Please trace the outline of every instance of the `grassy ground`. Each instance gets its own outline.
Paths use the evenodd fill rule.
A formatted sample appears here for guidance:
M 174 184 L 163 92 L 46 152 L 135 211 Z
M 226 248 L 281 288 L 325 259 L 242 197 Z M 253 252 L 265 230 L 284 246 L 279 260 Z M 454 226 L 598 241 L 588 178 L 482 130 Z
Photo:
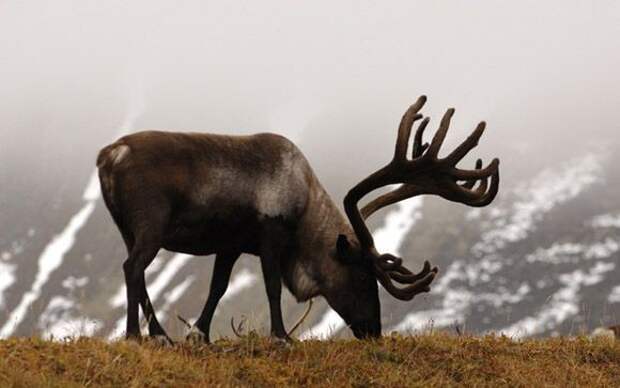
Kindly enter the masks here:
M 210 386 L 330 386 L 366 387 L 371 386 L 524 386 L 620 386 L 620 343 L 601 339 L 592 341 L 586 338 L 557 338 L 516 342 L 502 337 L 475 337 L 435 334 L 411 337 L 387 336 L 380 341 L 309 341 L 283 346 L 253 335 L 234 341 L 222 340 L 211 346 L 194 346 L 183 344 L 164 349 L 153 344 L 121 341 L 109 343 L 98 339 L 82 339 L 54 342 L 33 338 L 23 338 L 0 341 L 0 387 L 21 386 L 26 387 L 43 386 L 60 387 L 83 386 Z

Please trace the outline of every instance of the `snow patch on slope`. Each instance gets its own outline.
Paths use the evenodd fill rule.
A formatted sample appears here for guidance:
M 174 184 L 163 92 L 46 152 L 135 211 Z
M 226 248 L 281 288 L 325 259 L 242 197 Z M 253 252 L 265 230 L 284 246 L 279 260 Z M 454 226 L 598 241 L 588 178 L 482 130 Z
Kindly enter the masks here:
M 449 283 L 454 279 L 458 278 L 462 272 L 460 261 L 457 265 L 451 266 L 444 277 L 445 281 L 439 282 L 433 291 L 442 295 L 441 305 L 439 308 L 413 312 L 409 314 L 399 323 L 393 327 L 390 331 L 410 332 L 423 330 L 430 326 L 445 327 L 455 324 L 464 324 L 466 315 L 470 313 L 472 304 L 486 302 L 495 308 L 499 308 L 506 304 L 515 304 L 520 302 L 531 292 L 531 287 L 524 281 L 515 291 L 503 286 L 499 287 L 493 292 L 475 293 L 464 287 L 448 288 Z
M 65 316 L 63 319 L 48 327 L 43 334 L 43 338 L 56 339 L 73 338 L 82 336 L 91 337 L 103 326 L 103 323 L 99 320 L 83 317 L 73 317 Z
M 191 255 L 180 253 L 178 253 L 173 256 L 159 273 L 155 279 L 148 285 L 148 291 L 151 301 L 153 302 L 157 300 L 162 292 L 168 285 L 174 277 L 187 263 L 193 256 Z
M 322 317 L 320 321 L 311 328 L 303 332 L 299 337 L 300 340 L 315 339 L 326 339 L 331 337 L 335 333 L 342 329 L 345 325 L 345 323 L 336 311 L 328 307 L 327 312 Z
M 556 206 L 576 197 L 593 184 L 601 180 L 601 158 L 590 154 L 572 161 L 559 173 L 551 169 L 544 170 L 532 180 L 514 189 L 514 193 L 518 199 L 507 209 L 497 209 L 492 212 L 490 221 L 484 222 L 489 230 L 482 235 L 481 241 L 473 247 L 473 252 L 480 254 L 495 252 L 503 248 L 508 244 L 522 240 L 528 236 L 535 228 L 536 223 L 540 221 L 544 215 Z
M 243 268 L 232 280 L 229 285 L 224 295 L 219 302 L 225 301 L 238 294 L 244 290 L 254 285 L 258 279 L 257 276 L 245 268 Z
M 446 290 L 443 296 L 442 304 L 439 308 L 413 312 L 409 314 L 399 323 L 393 327 L 390 331 L 397 331 L 404 332 L 419 331 L 436 325 L 440 327 L 446 327 L 455 324 L 460 324 L 464 322 L 464 318 L 469 309 L 473 295 L 470 291 L 464 288 Z
M 15 283 L 16 279 L 14 274 L 16 269 L 16 265 L 8 263 L 2 262 L 0 260 L 0 309 L 4 309 L 5 304 L 4 297 L 4 293 L 9 287 Z
M 615 268 L 615 264 L 608 262 L 597 262 L 587 273 L 580 269 L 572 272 L 558 275 L 558 281 L 564 286 L 552 295 L 549 302 L 543 306 L 538 314 L 524 318 L 498 332 L 514 338 L 524 337 L 542 333 L 549 330 L 553 330 L 568 319 L 578 314 L 579 310 L 579 304 L 581 300 L 580 293 L 581 288 L 594 285 L 602 281 L 604 273 L 611 271 Z
M 103 323 L 101 321 L 85 317 L 80 312 L 80 306 L 75 295 L 76 290 L 87 285 L 89 281 L 89 277 L 83 277 L 77 278 L 73 276 L 68 276 L 62 283 L 63 287 L 68 290 L 68 296 L 57 295 L 52 298 L 48 304 L 44 312 L 39 316 L 38 327 L 41 331 L 44 338 L 61 339 L 68 337 L 85 336 L 91 336 L 102 327 Z
M 169 311 L 172 307 L 185 293 L 195 280 L 195 276 L 191 275 L 185 279 L 168 292 L 164 293 L 163 297 L 165 301 L 164 305 L 156 313 L 160 321 L 164 321 L 167 317 Z
M 620 303 L 620 284 L 619 286 L 615 286 L 611 291 L 610 295 L 608 297 L 608 302 L 611 303 Z
M 13 332 L 24 319 L 32 303 L 38 299 L 44 286 L 47 282 L 53 271 L 60 267 L 64 259 L 65 254 L 72 248 L 78 231 L 83 227 L 95 208 L 95 201 L 88 201 L 82 208 L 70 221 L 63 231 L 52 240 L 45 248 L 38 260 L 38 271 L 34 282 L 29 291 L 24 294 L 19 304 L 11 313 L 8 320 L 0 330 L 0 338 L 4 338 L 10 336 Z
M 390 253 L 397 256 L 401 256 L 400 248 L 406 236 L 411 229 L 422 217 L 421 209 L 422 209 L 423 197 L 415 197 L 399 203 L 399 209 L 388 213 L 385 219 L 383 226 L 377 230 L 373 232 L 373 237 L 377 250 L 382 253 Z
M 73 300 L 63 296 L 55 296 L 51 300 L 39 321 L 39 327 L 42 331 L 42 337 L 52 339 L 63 339 L 68 337 L 91 336 L 102 327 L 103 323 L 101 321 L 81 316 L 76 316 L 77 305 Z
M 610 238 L 606 238 L 603 242 L 597 242 L 592 244 L 568 243 L 556 243 L 548 248 L 539 248 L 533 253 L 526 256 L 526 261 L 529 263 L 540 262 L 552 264 L 577 263 L 584 259 L 588 260 L 606 258 L 620 250 L 620 244 L 616 241 Z
M 590 225 L 595 228 L 620 228 L 620 214 L 605 214 L 594 217 L 590 222 Z

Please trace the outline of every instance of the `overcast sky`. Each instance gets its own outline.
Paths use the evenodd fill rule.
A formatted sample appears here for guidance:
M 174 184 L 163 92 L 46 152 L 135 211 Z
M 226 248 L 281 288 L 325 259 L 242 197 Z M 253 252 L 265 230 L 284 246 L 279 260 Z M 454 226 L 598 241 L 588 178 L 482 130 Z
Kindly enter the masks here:
M 385 160 L 391 151 L 395 128 L 403 111 L 422 93 L 430 97 L 424 112 L 438 122 L 443 110 L 454 105 L 457 109 L 450 141 L 453 145 L 483 118 L 490 124 L 480 154 L 492 156 L 498 153 L 552 151 L 569 155 L 577 145 L 615 141 L 620 125 L 620 2 L 611 0 L 589 1 L 338 1 L 291 2 L 287 1 L 65 1 L 0 1 L 0 166 L 3 176 L 58 164 L 90 171 L 96 150 L 114 138 L 126 112 L 144 108 L 139 127 L 231 133 L 273 131 L 288 135 L 301 145 L 313 163 L 321 164 L 356 145 L 372 159 Z M 357 162 L 350 158 L 339 165 L 345 170 Z

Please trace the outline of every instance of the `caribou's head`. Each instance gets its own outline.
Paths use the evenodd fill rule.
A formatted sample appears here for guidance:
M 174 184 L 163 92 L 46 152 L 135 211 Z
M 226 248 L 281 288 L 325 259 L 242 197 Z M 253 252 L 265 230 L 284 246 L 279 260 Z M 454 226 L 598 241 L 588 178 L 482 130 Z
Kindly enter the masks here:
M 499 178 L 499 160 L 495 159 L 486 167 L 482 169 L 482 161 L 478 159 L 474 170 L 466 170 L 455 167 L 478 143 L 486 124 L 481 121 L 469 137 L 444 158 L 439 158 L 438 154 L 447 132 L 455 109 L 448 109 L 442 119 L 439 127 L 430 144 L 423 142 L 423 134 L 430 118 L 423 118 L 414 136 L 411 157 L 407 157 L 408 145 L 413 124 L 424 116 L 418 113 L 426 101 L 426 97 L 422 96 L 405 113 L 400 124 L 393 159 L 385 166 L 364 179 L 349 191 L 344 200 L 344 206 L 357 241 L 352 241 L 343 234 L 337 236 L 336 256 L 347 268 L 343 288 L 347 290 L 334 295 L 326 295 L 328 302 L 341 316 L 351 328 L 356 337 L 378 337 L 381 333 L 380 311 L 377 280 L 389 294 L 400 300 L 409 301 L 417 294 L 430 291 L 430 285 L 438 273 L 438 268 L 425 261 L 421 272 L 413 273 L 403 266 L 403 260 L 388 253 L 379 253 L 375 248 L 373 237 L 365 223 L 367 218 L 381 208 L 418 195 L 427 194 L 437 195 L 448 200 L 476 207 L 486 206 L 492 202 L 498 192 Z M 365 195 L 377 189 L 398 184 L 397 188 L 371 201 L 359 210 L 358 203 Z

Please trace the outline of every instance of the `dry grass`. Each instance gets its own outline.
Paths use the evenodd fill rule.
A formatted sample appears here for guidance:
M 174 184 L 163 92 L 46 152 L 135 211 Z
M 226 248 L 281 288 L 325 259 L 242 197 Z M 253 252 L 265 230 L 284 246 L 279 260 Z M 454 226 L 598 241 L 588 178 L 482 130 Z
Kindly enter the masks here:
M 286 347 L 254 335 L 235 341 L 222 340 L 211 346 L 192 346 L 183 344 L 170 348 L 160 348 L 153 344 L 121 341 L 109 343 L 98 339 L 82 339 L 54 342 L 33 338 L 22 338 L 0 341 L 0 387 L 30 387 L 41 386 L 60 387 L 83 386 L 210 386 L 331 386 L 367 387 L 440 386 L 620 386 L 620 343 L 607 340 L 590 341 L 586 338 L 557 338 L 516 342 L 502 337 L 459 337 L 443 334 L 407 337 L 393 336 L 377 341 L 305 341 Z

